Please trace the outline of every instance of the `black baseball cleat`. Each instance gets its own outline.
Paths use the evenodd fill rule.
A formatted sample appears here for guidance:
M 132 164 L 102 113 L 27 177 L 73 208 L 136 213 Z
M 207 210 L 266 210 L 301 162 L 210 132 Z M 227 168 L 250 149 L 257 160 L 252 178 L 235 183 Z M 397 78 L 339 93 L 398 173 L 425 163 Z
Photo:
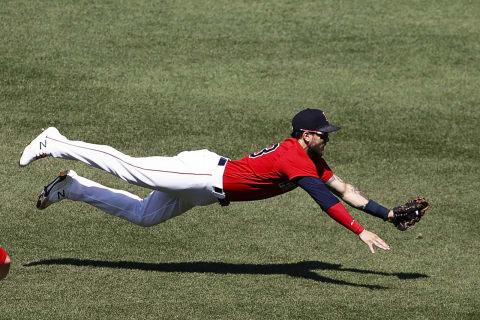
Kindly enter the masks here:
M 65 170 L 67 171 L 60 172 L 58 177 L 54 179 L 51 183 L 47 185 L 39 196 L 36 205 L 38 209 L 42 210 L 46 208 L 53 203 L 58 202 L 68 197 L 68 190 L 72 182 L 72 178 L 78 175 L 72 170 Z

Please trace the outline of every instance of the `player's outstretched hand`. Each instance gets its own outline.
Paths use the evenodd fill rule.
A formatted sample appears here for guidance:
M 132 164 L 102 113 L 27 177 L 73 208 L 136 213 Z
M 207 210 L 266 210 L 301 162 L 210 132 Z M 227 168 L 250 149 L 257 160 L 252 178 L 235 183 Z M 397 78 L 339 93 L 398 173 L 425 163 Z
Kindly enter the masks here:
M 363 232 L 359 234 L 360 239 L 366 244 L 368 245 L 371 252 L 371 253 L 375 253 L 374 246 L 373 248 L 374 245 L 379 248 L 385 250 L 390 250 L 390 249 L 389 245 L 385 242 L 378 236 L 370 231 L 364 230 Z

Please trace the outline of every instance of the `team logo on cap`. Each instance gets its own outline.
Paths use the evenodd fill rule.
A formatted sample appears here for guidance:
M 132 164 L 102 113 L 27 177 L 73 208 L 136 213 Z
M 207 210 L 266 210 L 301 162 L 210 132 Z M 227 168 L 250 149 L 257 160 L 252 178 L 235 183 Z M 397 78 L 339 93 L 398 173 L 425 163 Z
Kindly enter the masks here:
M 324 111 L 322 112 L 326 120 L 328 121 L 328 117 L 326 115 Z

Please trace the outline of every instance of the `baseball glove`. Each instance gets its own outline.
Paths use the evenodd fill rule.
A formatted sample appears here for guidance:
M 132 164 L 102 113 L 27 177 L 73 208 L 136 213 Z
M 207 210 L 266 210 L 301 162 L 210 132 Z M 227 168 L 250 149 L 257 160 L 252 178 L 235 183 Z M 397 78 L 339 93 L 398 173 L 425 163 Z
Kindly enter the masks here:
M 396 226 L 398 230 L 404 231 L 411 227 L 420 220 L 426 211 L 429 207 L 429 203 L 426 199 L 422 198 L 414 198 L 402 206 L 398 206 L 392 209 L 393 213 L 393 218 L 391 222 Z

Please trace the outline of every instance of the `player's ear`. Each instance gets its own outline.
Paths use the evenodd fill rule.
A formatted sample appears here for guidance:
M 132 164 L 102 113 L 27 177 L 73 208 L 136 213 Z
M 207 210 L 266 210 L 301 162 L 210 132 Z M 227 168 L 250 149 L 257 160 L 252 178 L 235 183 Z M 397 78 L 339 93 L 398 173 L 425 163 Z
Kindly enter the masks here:
M 305 131 L 303 131 L 302 134 L 302 139 L 307 143 L 309 143 L 311 140 L 312 136 L 309 132 Z

